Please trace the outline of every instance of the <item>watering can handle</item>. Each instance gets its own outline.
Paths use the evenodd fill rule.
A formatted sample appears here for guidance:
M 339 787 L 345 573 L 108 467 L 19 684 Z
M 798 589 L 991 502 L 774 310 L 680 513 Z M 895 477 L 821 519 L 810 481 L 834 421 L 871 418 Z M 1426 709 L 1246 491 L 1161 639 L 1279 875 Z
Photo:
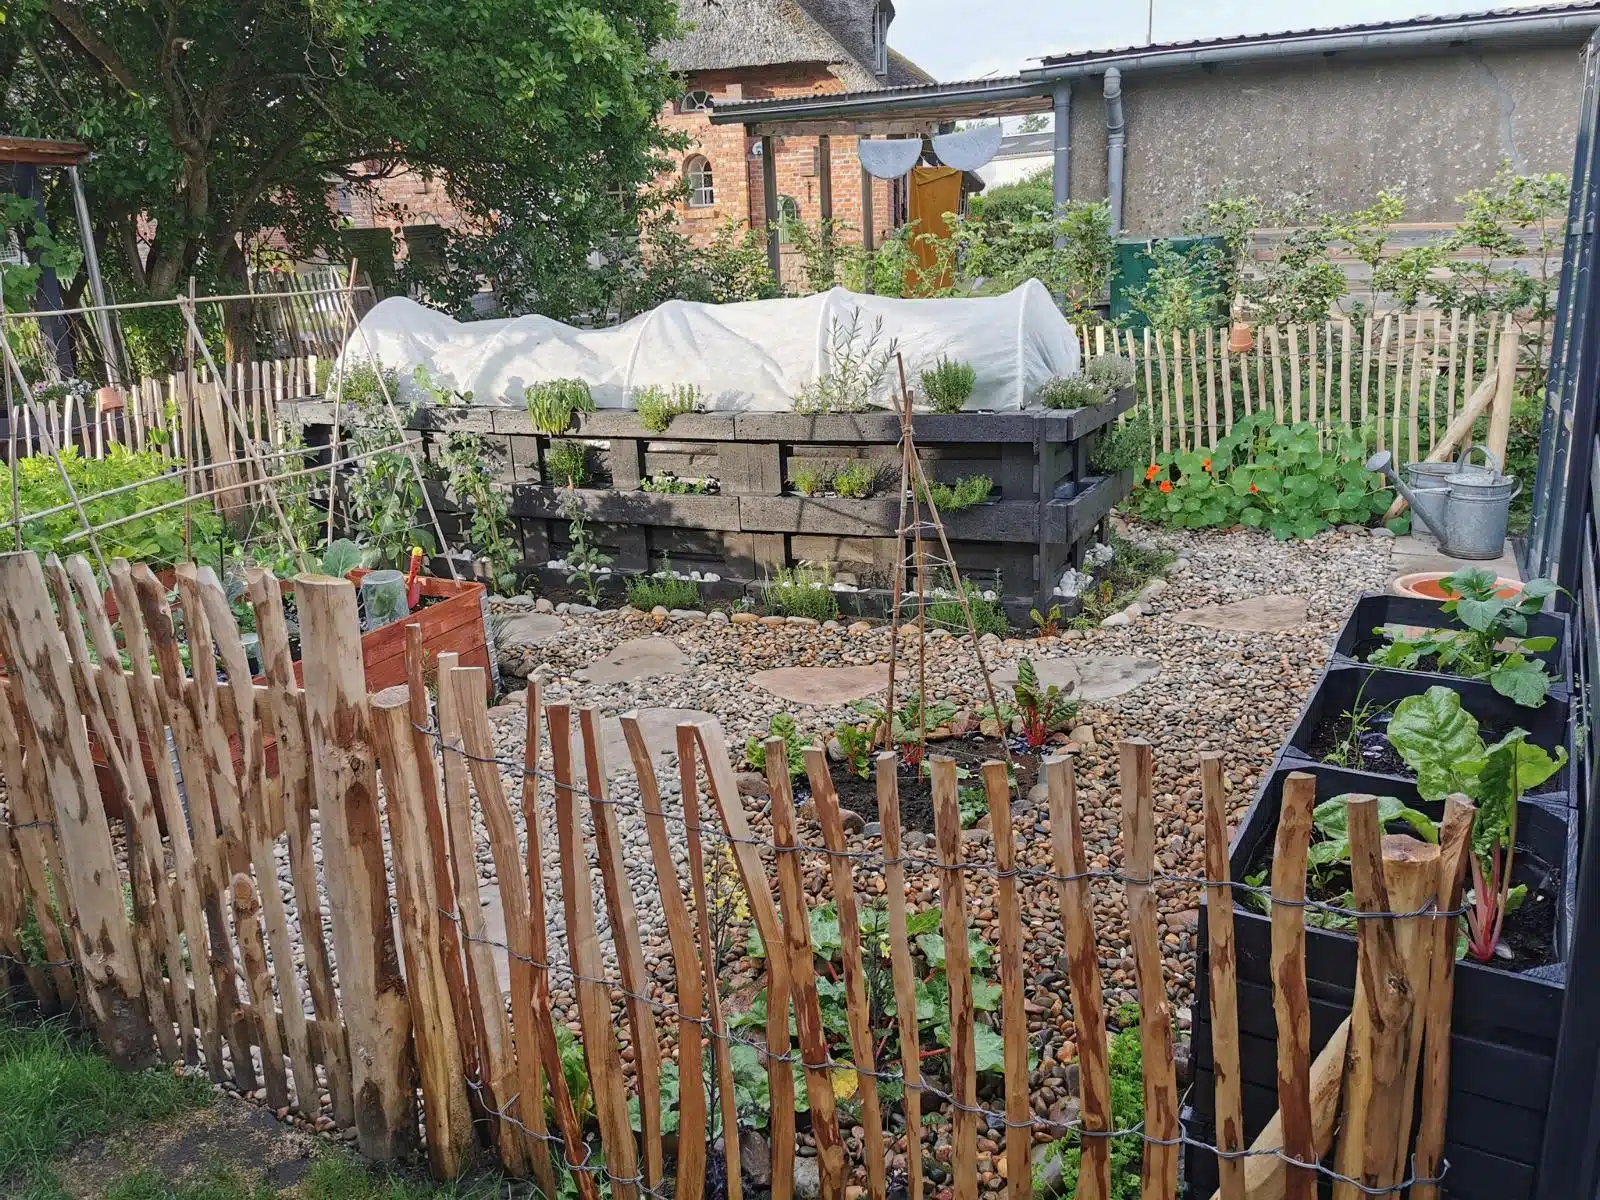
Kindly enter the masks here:
M 1496 456 L 1483 443 L 1476 443 L 1463 450 L 1456 461 L 1456 465 L 1458 469 L 1466 466 L 1471 455 L 1476 451 L 1481 451 L 1487 460 L 1487 464 L 1496 476 L 1501 474 L 1501 464 Z
M 1516 487 L 1507 499 L 1508 502 L 1516 498 L 1523 491 L 1523 485 L 1522 481 L 1518 480 Z

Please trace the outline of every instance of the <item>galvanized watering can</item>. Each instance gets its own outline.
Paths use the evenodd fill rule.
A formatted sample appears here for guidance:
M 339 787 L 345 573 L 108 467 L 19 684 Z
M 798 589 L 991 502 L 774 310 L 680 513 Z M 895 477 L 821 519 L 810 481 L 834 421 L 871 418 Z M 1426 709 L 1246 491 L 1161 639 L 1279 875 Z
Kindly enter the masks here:
M 1382 472 L 1410 505 L 1418 521 L 1438 538 L 1444 553 L 1453 558 L 1476 560 L 1497 559 L 1503 552 L 1511 500 L 1523 489 L 1515 477 L 1504 475 L 1495 456 L 1482 445 L 1465 449 L 1455 463 L 1411 463 L 1405 467 L 1411 482 L 1404 481 L 1394 472 L 1389 451 L 1379 451 L 1365 463 L 1368 470 Z M 1482 454 L 1488 465 L 1471 465 L 1468 460 L 1474 452 Z

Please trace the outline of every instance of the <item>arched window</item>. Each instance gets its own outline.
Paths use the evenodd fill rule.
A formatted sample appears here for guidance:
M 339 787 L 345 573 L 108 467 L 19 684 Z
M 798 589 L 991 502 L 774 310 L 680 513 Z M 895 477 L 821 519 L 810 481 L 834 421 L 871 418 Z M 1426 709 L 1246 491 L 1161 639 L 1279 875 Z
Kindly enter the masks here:
M 685 164 L 684 172 L 688 185 L 688 206 L 692 208 L 711 208 L 715 202 L 715 195 L 712 168 L 707 158 L 702 155 L 694 155 Z
M 708 112 L 713 109 L 713 98 L 708 91 L 701 89 L 696 89 L 688 92 L 681 97 L 678 108 L 680 113 Z

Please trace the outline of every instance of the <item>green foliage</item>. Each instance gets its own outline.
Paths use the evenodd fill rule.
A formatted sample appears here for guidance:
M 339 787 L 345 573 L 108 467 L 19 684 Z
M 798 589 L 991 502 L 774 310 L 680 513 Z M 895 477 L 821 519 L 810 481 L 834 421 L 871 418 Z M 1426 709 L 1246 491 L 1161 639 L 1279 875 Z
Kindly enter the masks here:
M 494 482 L 490 447 L 482 435 L 453 431 L 445 436 L 439 461 L 446 470 L 457 501 L 469 510 L 468 538 L 472 547 L 487 560 L 495 591 L 503 595 L 513 595 L 517 589 L 521 552 L 510 536 L 509 507 L 505 492 Z
M 1288 426 L 1275 424 L 1270 413 L 1261 411 L 1235 423 L 1234 430 L 1212 449 L 1158 453 L 1133 499 L 1134 511 L 1142 518 L 1182 528 L 1230 527 L 1237 524 L 1269 530 L 1277 539 L 1310 538 L 1335 523 L 1366 524 L 1385 513 L 1392 499 L 1380 476 L 1365 469 L 1365 443 L 1348 427 L 1324 434 L 1310 421 Z
M 1070 681 L 1064 688 L 1056 684 L 1041 686 L 1030 658 L 1023 655 L 1018 661 L 1017 679 L 1013 687 L 1014 699 L 1023 724 L 1023 736 L 1029 748 L 1035 751 L 1042 749 L 1051 734 L 1068 728 L 1078 712 L 1078 703 L 1069 696 L 1074 687 Z
M 317 1158 L 299 1186 L 297 1193 L 301 1200 L 497 1200 L 503 1193 L 503 1183 L 493 1174 L 480 1175 L 476 1178 L 439 1183 L 403 1176 L 383 1167 L 368 1164 L 352 1155 L 329 1155 Z M 558 1182 L 557 1200 L 575 1200 L 578 1191 L 563 1167 Z
M 1063 617 L 1061 606 L 1053 603 L 1046 612 L 1042 613 L 1036 608 L 1030 608 L 1030 620 L 1034 623 L 1040 637 L 1054 637 L 1058 635 Z
M 960 412 L 976 386 L 976 370 L 966 361 L 952 360 L 941 356 L 932 367 L 923 370 L 920 375 L 921 385 L 937 413 L 953 413 Z
M 805 776 L 804 745 L 799 734 L 795 718 L 791 714 L 779 712 L 770 717 L 767 736 L 784 738 L 790 777 L 801 778 Z M 743 764 L 752 771 L 765 772 L 767 764 L 764 739 L 752 734 L 746 741 Z
M 1132 1013 L 1118 1013 L 1121 1028 L 1109 1039 L 1108 1060 L 1110 1079 L 1111 1124 L 1114 1129 L 1134 1129 L 1141 1126 L 1144 1116 L 1142 1049 L 1136 1008 Z M 1077 1191 L 1081 1152 L 1081 1134 L 1075 1129 L 1061 1139 L 1048 1145 L 1032 1168 L 1034 1194 L 1068 1196 Z M 1136 1136 L 1110 1139 L 1111 1200 L 1140 1200 L 1143 1141 Z
M 798 494 L 809 497 L 820 495 L 826 491 L 832 481 L 832 477 L 824 464 L 813 465 L 809 463 L 792 467 L 790 473 L 790 484 Z
M 1068 320 L 1077 326 L 1085 323 L 1106 294 L 1114 252 L 1109 206 L 1105 201 L 1070 200 L 1057 215 L 1047 194 L 1042 205 L 988 204 L 981 217 L 953 219 L 951 240 L 963 272 L 969 280 L 983 279 L 979 292 L 1008 291 L 1031 279 L 1039 279 L 1056 298 Z
M 833 321 L 829 329 L 826 367 L 816 378 L 802 386 L 794 400 L 794 412 L 805 415 L 864 412 L 870 408 L 886 374 L 898 346 L 893 339 L 880 349 L 883 321 L 881 317 L 874 320 L 870 330 L 862 329 L 862 312 L 857 308 L 848 323 Z
M 696 411 L 703 402 L 703 395 L 697 386 L 689 384 L 678 384 L 669 389 L 655 385 L 635 390 L 633 399 L 641 424 L 648 430 L 659 433 L 664 432 L 676 416 Z
M 1153 242 L 1148 253 L 1149 265 L 1145 285 L 1127 293 L 1130 309 L 1158 332 L 1203 328 L 1216 325 L 1226 308 L 1227 295 L 1223 282 L 1226 272 L 1224 261 L 1214 246 L 1201 243 L 1179 250 L 1169 241 Z
M 879 473 L 870 463 L 859 461 L 854 461 L 839 469 L 834 475 L 832 481 L 833 490 L 841 497 L 857 499 L 863 499 L 869 497 L 875 489 Z
M 52 269 L 61 280 L 70 280 L 77 271 L 83 254 L 71 237 L 56 234 L 39 214 L 37 201 L 8 192 L 0 195 L 0 245 L 11 246 L 13 239 L 27 254 L 21 264 L 8 263 L 0 275 L 0 293 L 6 311 L 13 313 L 35 308 L 35 291 L 44 269 Z
M 959 478 L 953 486 L 935 482 L 918 487 L 918 498 L 924 503 L 930 503 L 941 512 L 956 512 L 988 501 L 993 489 L 993 480 L 984 474 Z
M 1345 730 L 1328 754 L 1324 755 L 1323 762 L 1351 769 L 1360 769 L 1364 766 L 1362 738 L 1369 732 L 1380 717 L 1388 712 L 1391 706 L 1364 699 L 1366 687 L 1376 673 L 1371 671 L 1363 680 L 1350 709 L 1340 714 L 1340 719 L 1347 723 Z
M 797 220 L 786 221 L 790 247 L 803 263 L 806 282 L 805 291 L 811 293 L 827 291 L 837 285 L 844 257 L 840 244 L 840 233 L 848 227 L 833 217 L 813 225 Z
M 627 603 L 646 612 L 660 605 L 668 609 L 699 609 L 701 600 L 701 591 L 699 581 L 677 578 L 672 571 L 669 559 L 663 554 L 660 569 L 648 576 L 637 576 L 629 583 Z
M 546 462 L 548 476 L 556 486 L 578 488 L 586 486 L 590 478 L 590 457 L 589 448 L 585 443 L 577 441 L 553 441 L 547 453 Z
M 1221 237 L 1224 251 L 1219 255 L 1212 251 L 1211 267 L 1214 273 L 1215 290 L 1220 298 L 1230 301 L 1244 290 L 1245 279 L 1254 262 L 1254 240 L 1257 229 L 1271 222 L 1266 207 L 1257 195 L 1238 192 L 1232 184 L 1224 183 L 1215 196 L 1184 221 L 1184 231 L 1192 235 Z
M 570 429 L 574 416 L 580 413 L 594 413 L 596 409 L 587 383 L 578 379 L 556 379 L 536 384 L 526 390 L 526 402 L 531 421 L 536 431 L 550 435 L 564 434 Z
M 870 778 L 873 748 L 874 744 L 868 731 L 862 727 L 843 721 L 835 727 L 835 736 L 845 763 L 850 771 L 863 780 Z
M 1508 600 L 1498 597 L 1495 573 L 1478 568 L 1463 568 L 1441 580 L 1442 587 L 1454 596 L 1442 605 L 1443 611 L 1454 614 L 1466 627 L 1465 631 L 1437 629 L 1419 631 L 1405 626 L 1382 626 L 1376 631 L 1388 639 L 1387 644 L 1369 654 L 1368 661 L 1376 665 L 1410 670 L 1428 669 L 1488 681 L 1496 691 L 1524 707 L 1541 707 L 1552 684 L 1544 662 L 1531 656 L 1554 648 L 1555 639 L 1549 637 L 1527 638 L 1527 619 L 1541 610 L 1545 601 L 1557 588 L 1547 579 L 1528 580 L 1516 596 Z
M 1134 387 L 1136 379 L 1135 369 L 1131 360 L 1121 354 L 1105 353 L 1090 357 L 1082 371 L 1086 378 L 1101 385 L 1109 397 L 1114 392 Z
M 170 478 L 159 478 L 173 472 L 173 461 L 150 451 L 133 451 L 114 444 L 103 459 L 86 458 L 71 446 L 60 453 L 61 469 L 51 457 L 38 455 L 21 458 L 15 470 L 20 506 L 24 518 L 23 545 L 41 554 L 87 554 L 90 548 L 87 539 L 66 540 L 83 527 L 61 477 L 64 468 L 92 526 L 129 517 L 136 518 L 96 534 L 105 559 L 119 556 L 160 569 L 193 557 L 214 558 L 222 554 L 227 535 L 220 517 L 207 501 L 189 505 L 193 555 L 185 552 L 183 504 L 157 513 L 150 509 L 184 499 L 185 489 L 181 472 Z M 11 469 L 0 463 L 0 492 L 9 497 Z M 135 483 L 141 486 L 97 499 L 89 496 Z M 29 514 L 48 514 L 29 520 Z
M 50 1158 L 79 1141 L 135 1122 L 161 1120 L 210 1103 L 210 1085 L 202 1078 L 158 1070 L 128 1073 L 113 1066 L 107 1058 L 57 1021 L 24 1025 L 0 1010 L 0 1190 L 10 1195 L 13 1185 L 26 1195 L 31 1185 L 47 1182 Z
M 574 293 L 585 297 L 583 308 L 600 316 L 614 312 L 625 318 L 649 310 L 671 299 L 717 304 L 775 298 L 782 293 L 767 263 L 765 235 L 742 222 L 722 221 L 709 244 L 696 244 L 685 234 L 670 195 L 645 195 L 639 202 L 637 220 L 620 220 L 612 237 L 600 243 L 602 266 L 597 270 L 590 266 L 572 281 Z
M 998 599 L 987 599 L 978 585 L 970 579 L 962 580 L 962 588 L 967 604 L 965 612 L 958 596 L 953 591 L 948 577 L 944 586 L 935 590 L 931 601 L 927 606 L 927 616 L 930 624 L 960 635 L 968 631 L 966 611 L 970 611 L 973 625 L 979 637 L 988 632 L 1004 637 L 1009 631 L 1009 622 Z
M 1043 407 L 1053 409 L 1073 409 L 1092 406 L 1107 402 L 1110 397 L 1103 385 L 1081 373 L 1076 375 L 1051 378 L 1040 388 L 1039 401 Z
M 857 700 L 852 707 L 866 718 L 868 743 L 881 746 L 884 742 L 884 722 L 889 721 L 889 740 L 899 749 L 902 759 L 910 766 L 919 765 L 924 745 L 923 730 L 936 728 L 954 719 L 957 709 L 947 701 L 925 702 L 919 689 L 907 694 L 897 710 L 890 715 L 879 701 L 868 699 Z
M 582 589 L 589 604 L 597 606 L 600 602 L 604 576 L 601 569 L 610 565 L 612 558 L 597 548 L 591 540 L 583 507 L 576 494 L 569 494 L 562 507 L 562 514 L 569 522 L 569 546 L 566 556 L 569 572 L 567 582 Z
M 832 589 L 832 572 L 824 563 L 820 566 L 801 565 L 797 567 L 780 569 L 767 585 L 765 591 L 765 608 L 775 615 L 808 617 L 821 621 L 831 620 L 838 616 L 838 604 Z
M 961 824 L 964 829 L 973 828 L 989 811 L 987 793 L 984 787 L 980 786 L 960 787 L 958 794 L 958 803 L 961 820 Z
M 714 494 L 717 489 L 716 481 L 706 478 L 682 479 L 670 472 L 661 472 L 645 478 L 640 482 L 640 490 L 649 493 L 679 495 L 705 495 Z
M 1134 408 L 1120 421 L 1103 427 L 1098 432 L 1090 457 L 1091 469 L 1098 473 L 1113 473 L 1125 470 L 1143 470 L 1150 461 L 1154 443 L 1153 428 L 1148 412 L 1143 408 Z
M 1517 807 L 1523 794 L 1545 782 L 1568 762 L 1565 748 L 1557 745 L 1555 755 L 1527 741 L 1527 731 L 1516 728 L 1491 747 L 1483 744 L 1476 719 L 1462 708 L 1460 696 L 1449 688 L 1434 685 L 1424 694 L 1405 697 L 1398 703 L 1387 733 L 1390 743 L 1417 775 L 1418 792 L 1427 800 L 1438 801 L 1458 792 L 1474 802 L 1472 903 L 1468 911 L 1468 954 L 1485 963 L 1494 958 L 1505 916 L 1520 901 L 1522 892 L 1511 884 L 1516 837 Z
M 1161 547 L 1144 548 L 1113 532 L 1110 543 L 1113 552 L 1110 561 L 1097 567 L 1095 584 L 1080 596 L 1081 612 L 1072 620 L 1075 628 L 1096 628 L 1104 617 L 1125 607 L 1151 579 L 1162 576 L 1177 555 Z

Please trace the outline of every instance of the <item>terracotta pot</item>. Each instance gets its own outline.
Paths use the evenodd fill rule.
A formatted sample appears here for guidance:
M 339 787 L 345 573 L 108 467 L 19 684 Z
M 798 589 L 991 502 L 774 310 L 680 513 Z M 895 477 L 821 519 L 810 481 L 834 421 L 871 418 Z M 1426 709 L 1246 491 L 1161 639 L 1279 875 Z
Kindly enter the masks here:
M 121 410 L 125 407 L 125 399 L 120 388 L 113 386 L 106 386 L 98 389 L 96 394 L 98 409 L 102 413 Z
M 1229 351 L 1233 353 L 1245 353 L 1252 349 L 1254 345 L 1253 333 L 1250 326 L 1244 322 L 1235 322 L 1230 326 L 1228 345 Z

